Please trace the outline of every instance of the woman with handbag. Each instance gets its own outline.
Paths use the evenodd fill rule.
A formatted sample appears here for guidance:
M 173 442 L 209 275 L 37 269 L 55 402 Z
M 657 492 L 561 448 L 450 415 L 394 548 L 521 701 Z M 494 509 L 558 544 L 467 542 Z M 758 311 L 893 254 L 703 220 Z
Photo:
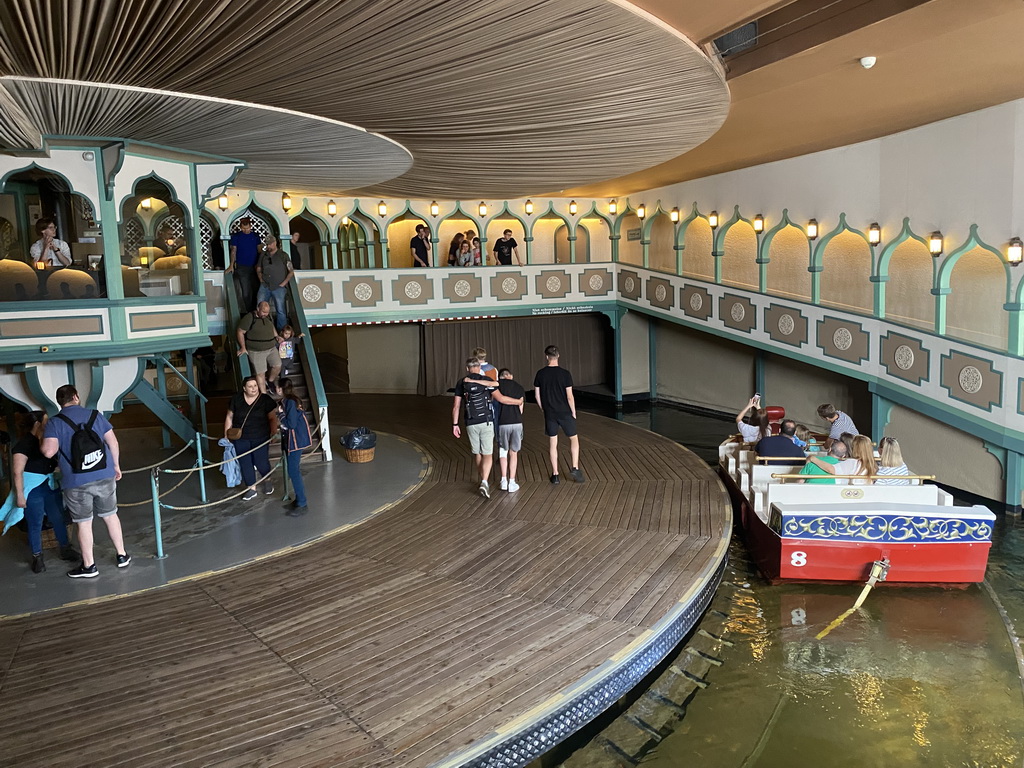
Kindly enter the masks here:
M 245 502 L 254 499 L 258 496 L 256 488 L 257 478 L 262 479 L 263 492 L 267 495 L 273 494 L 274 486 L 270 476 L 269 447 L 266 443 L 277 430 L 277 405 L 269 395 L 260 393 L 256 377 L 250 376 L 243 381 L 243 392 L 234 395 L 229 404 L 224 426 L 226 438 L 234 444 L 243 481 L 249 488 L 242 498 Z
M 280 419 L 282 431 L 282 445 L 289 478 L 293 486 L 294 498 L 286 514 L 293 517 L 302 516 L 307 510 L 307 501 L 300 466 L 303 450 L 312 444 L 310 429 L 299 399 L 294 393 L 292 382 L 287 378 L 280 381 L 282 397 L 279 405 Z

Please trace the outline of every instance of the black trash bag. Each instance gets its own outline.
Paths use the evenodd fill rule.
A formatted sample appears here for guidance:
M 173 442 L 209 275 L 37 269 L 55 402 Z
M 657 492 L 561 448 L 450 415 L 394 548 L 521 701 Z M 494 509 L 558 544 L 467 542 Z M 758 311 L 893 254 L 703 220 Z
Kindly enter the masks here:
M 347 433 L 341 438 L 341 442 L 344 447 L 351 450 L 369 449 L 375 447 L 377 435 L 366 427 L 359 427 Z

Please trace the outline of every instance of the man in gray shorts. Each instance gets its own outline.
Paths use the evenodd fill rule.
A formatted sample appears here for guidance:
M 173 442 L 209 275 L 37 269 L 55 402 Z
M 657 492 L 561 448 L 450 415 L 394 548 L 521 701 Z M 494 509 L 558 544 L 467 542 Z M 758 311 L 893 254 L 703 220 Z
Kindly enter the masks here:
M 493 415 L 491 407 L 490 388 L 497 386 L 495 382 L 480 373 L 480 361 L 475 357 L 471 357 L 466 362 L 467 375 L 456 384 L 452 417 L 454 438 L 461 438 L 459 419 L 461 407 L 465 402 L 466 430 L 480 479 L 479 494 L 486 498 L 490 498 L 488 479 L 492 463 L 494 436 Z
M 70 384 L 57 389 L 56 400 L 61 409 L 59 414 L 47 422 L 41 447 L 42 454 L 49 458 L 57 456 L 61 474 L 64 502 L 76 526 L 82 557 L 82 565 L 68 572 L 70 578 L 94 578 L 100 574 L 94 560 L 92 523 L 94 514 L 104 521 L 115 548 L 117 568 L 126 568 L 132 561 L 124 547 L 121 525 L 117 514 L 116 481 L 122 477 L 119 462 L 119 444 L 111 426 L 103 414 L 81 407 L 77 390 Z M 83 426 L 90 429 L 97 445 L 89 453 L 81 453 L 82 439 L 74 437 L 77 430 Z
M 516 480 L 518 453 L 521 448 L 523 432 L 522 415 L 525 392 L 522 386 L 513 380 L 510 370 L 502 367 L 498 373 L 498 388 L 492 391 L 492 399 L 500 405 L 498 439 L 500 451 L 499 456 L 499 463 L 501 471 L 501 488 L 511 493 L 518 491 L 520 487 Z
M 278 349 L 281 338 L 270 316 L 271 309 L 268 301 L 261 301 L 254 312 L 248 313 L 241 318 L 237 327 L 238 356 L 248 355 L 260 392 L 266 394 L 269 387 L 272 393 L 276 388 L 275 382 L 280 372 L 282 362 Z M 266 373 L 269 367 L 269 379 Z

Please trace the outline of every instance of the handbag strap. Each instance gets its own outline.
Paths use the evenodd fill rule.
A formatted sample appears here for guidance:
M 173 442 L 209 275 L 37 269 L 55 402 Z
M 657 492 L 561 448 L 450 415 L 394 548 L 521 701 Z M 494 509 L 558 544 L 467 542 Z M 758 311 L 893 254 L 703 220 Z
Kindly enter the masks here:
M 243 430 L 249 416 L 252 412 L 255 406 L 256 402 L 258 402 L 261 396 L 257 396 L 256 400 L 249 406 L 249 409 L 239 429 Z M 244 400 L 244 394 L 243 396 L 243 402 Z

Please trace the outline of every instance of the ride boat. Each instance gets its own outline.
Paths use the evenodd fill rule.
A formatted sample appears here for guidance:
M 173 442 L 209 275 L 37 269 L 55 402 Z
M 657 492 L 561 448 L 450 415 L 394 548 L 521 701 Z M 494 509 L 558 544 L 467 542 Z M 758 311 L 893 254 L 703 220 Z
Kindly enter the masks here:
M 952 496 L 937 485 L 924 482 L 931 476 L 902 476 L 910 485 L 849 485 L 850 479 L 865 480 L 837 475 L 834 484 L 805 484 L 799 474 L 804 462 L 790 458 L 759 457 L 749 445 L 734 437 L 719 445 L 719 473 L 732 499 L 736 520 L 752 558 L 762 575 L 772 583 L 799 581 L 864 582 L 869 579 L 908 584 L 964 585 L 984 580 L 995 516 L 986 506 L 954 506 Z

